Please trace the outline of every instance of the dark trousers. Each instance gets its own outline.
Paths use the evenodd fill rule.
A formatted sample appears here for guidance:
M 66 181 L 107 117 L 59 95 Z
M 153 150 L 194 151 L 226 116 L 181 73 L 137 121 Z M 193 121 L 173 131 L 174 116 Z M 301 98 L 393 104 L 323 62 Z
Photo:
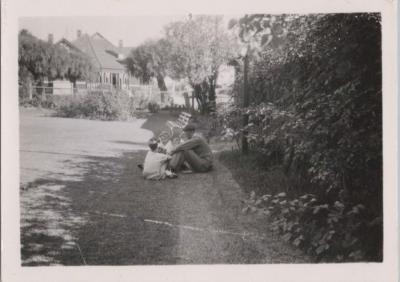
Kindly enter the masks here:
M 193 171 L 198 172 L 206 172 L 212 169 L 212 162 L 209 160 L 204 159 L 199 157 L 193 150 L 188 150 L 186 151 L 180 151 L 171 156 L 173 157 L 172 158 L 169 163 L 170 168 L 174 169 L 177 172 L 179 172 L 181 168 L 183 163 L 186 161 L 191 167 Z

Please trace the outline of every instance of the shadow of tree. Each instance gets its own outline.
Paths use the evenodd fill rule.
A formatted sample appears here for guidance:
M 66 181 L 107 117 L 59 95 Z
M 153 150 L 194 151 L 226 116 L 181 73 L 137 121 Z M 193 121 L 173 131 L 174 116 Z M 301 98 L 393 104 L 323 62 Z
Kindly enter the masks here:
M 165 123 L 169 120 L 175 120 L 178 118 L 172 114 L 169 113 L 164 111 L 162 111 L 155 114 L 150 115 L 146 121 L 142 126 L 143 129 L 147 129 L 152 131 L 156 137 L 157 136 L 164 130 L 169 131 L 169 127 Z
M 174 185 L 171 181 L 167 187 L 160 182 L 147 182 L 141 176 L 141 172 L 135 165 L 144 158 L 145 151 L 136 152 L 124 153 L 122 157 L 87 157 L 85 162 L 71 164 L 77 169 L 85 172 L 80 181 L 70 181 L 45 178 L 37 180 L 29 185 L 29 189 L 20 193 L 31 193 L 36 196 L 30 198 L 37 203 L 32 206 L 22 203 L 29 211 L 22 216 L 21 229 L 22 257 L 23 265 L 49 265 L 53 264 L 74 265 L 88 264 L 93 265 L 171 264 L 176 263 L 177 259 L 174 255 L 179 234 L 179 230 L 160 225 L 146 224 L 142 218 L 156 218 L 162 220 L 170 220 L 178 217 L 178 212 L 174 197 Z M 46 193 L 46 187 L 60 187 L 51 193 Z

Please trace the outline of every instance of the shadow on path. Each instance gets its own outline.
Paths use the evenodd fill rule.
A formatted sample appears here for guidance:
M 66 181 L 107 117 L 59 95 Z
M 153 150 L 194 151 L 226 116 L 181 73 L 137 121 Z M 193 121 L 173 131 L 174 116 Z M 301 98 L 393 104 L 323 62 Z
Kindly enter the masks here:
M 155 136 L 158 136 L 161 132 L 165 130 L 169 131 L 169 127 L 166 125 L 166 121 L 171 120 L 176 120 L 178 117 L 179 113 L 174 115 L 168 112 L 162 111 L 156 114 L 149 115 L 146 121 L 142 126 L 141 128 L 146 129 L 147 129 L 153 132 Z

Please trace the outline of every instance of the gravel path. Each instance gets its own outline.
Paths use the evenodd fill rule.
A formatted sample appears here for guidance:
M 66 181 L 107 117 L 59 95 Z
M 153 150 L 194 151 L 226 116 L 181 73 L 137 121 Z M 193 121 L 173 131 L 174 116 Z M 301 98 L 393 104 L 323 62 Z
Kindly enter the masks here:
M 132 122 L 105 122 L 47 117 L 36 111 L 21 111 L 21 221 L 22 259 L 23 265 L 122 265 L 145 264 L 199 264 L 222 263 L 274 263 L 307 262 L 308 258 L 268 233 L 266 222 L 253 216 L 246 216 L 241 213 L 241 200 L 244 196 L 241 189 L 227 169 L 217 162 L 212 173 L 180 175 L 178 179 L 155 182 L 143 180 L 136 165 L 144 159 L 146 142 L 153 132 L 159 132 L 167 116 L 160 115 Z

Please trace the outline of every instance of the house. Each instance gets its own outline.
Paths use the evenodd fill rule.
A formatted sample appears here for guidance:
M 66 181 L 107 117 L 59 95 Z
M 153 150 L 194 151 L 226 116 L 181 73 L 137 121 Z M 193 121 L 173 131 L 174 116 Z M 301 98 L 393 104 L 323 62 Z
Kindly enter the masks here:
M 124 59 L 129 53 L 130 47 L 122 47 L 122 40 L 120 40 L 118 48 L 115 46 L 102 35 L 97 32 L 92 35 L 84 34 L 78 29 L 76 40 L 70 41 L 64 38 L 57 43 L 61 46 L 72 52 L 81 52 L 87 55 L 92 61 L 96 73 L 95 80 L 90 82 L 92 84 L 107 86 L 111 86 L 116 89 L 128 89 L 130 84 L 140 84 L 138 79 L 129 74 L 124 64 Z M 81 83 L 78 83 L 78 88 Z

